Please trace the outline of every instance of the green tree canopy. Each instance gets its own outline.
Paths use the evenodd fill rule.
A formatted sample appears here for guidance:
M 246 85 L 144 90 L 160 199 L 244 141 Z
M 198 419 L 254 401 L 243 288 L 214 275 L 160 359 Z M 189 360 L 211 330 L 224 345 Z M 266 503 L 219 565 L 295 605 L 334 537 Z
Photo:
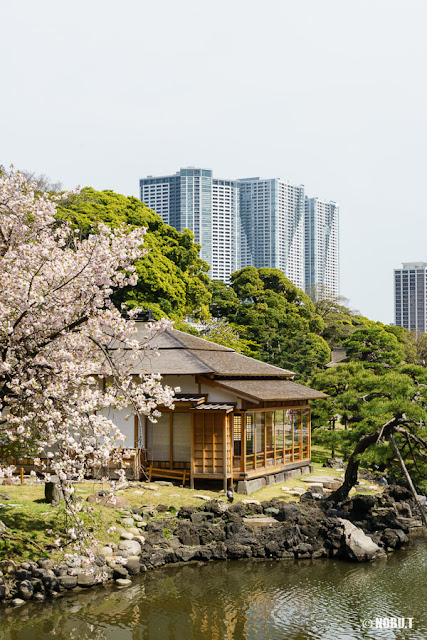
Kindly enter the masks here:
M 405 354 L 403 348 L 395 334 L 391 332 L 381 323 L 368 322 L 368 324 L 355 330 L 348 339 L 342 343 L 347 350 L 347 357 L 351 360 L 359 360 L 363 362 L 392 366 L 399 365 L 404 360 Z
M 233 326 L 244 327 L 244 338 L 256 344 L 257 357 L 263 361 L 296 371 L 304 378 L 308 377 L 329 360 L 330 354 L 329 347 L 319 334 L 324 326 L 323 320 L 316 312 L 313 304 L 307 295 L 299 289 L 277 269 L 247 267 L 231 275 L 230 287 L 218 282 L 211 283 L 212 302 L 211 309 L 214 316 L 226 318 Z
M 370 365 L 359 361 L 336 366 L 315 375 L 311 383 L 313 387 L 328 394 L 328 399 L 316 402 L 313 406 L 313 415 L 314 439 L 327 444 L 329 436 L 324 427 L 335 417 L 348 428 L 337 432 L 341 449 L 348 455 L 363 436 L 381 429 L 382 425 L 394 419 L 403 431 L 398 431 L 397 436 L 399 447 L 406 458 L 408 466 L 418 482 L 423 482 L 427 476 L 427 455 L 418 452 L 418 463 L 414 462 L 411 440 L 416 443 L 416 438 L 426 439 L 427 431 L 427 370 L 423 367 L 412 365 L 403 365 L 397 368 L 384 368 Z M 375 464 L 382 468 L 390 468 L 399 476 L 393 449 L 389 443 L 380 440 L 376 446 L 368 448 L 361 458 L 365 465 Z
M 209 290 L 208 265 L 197 256 L 201 246 L 194 242 L 192 233 L 187 229 L 182 233 L 164 223 L 159 216 L 134 197 L 126 197 L 109 190 L 100 192 L 86 186 L 79 194 L 69 198 L 59 209 L 60 215 L 69 218 L 86 234 L 92 229 L 96 229 L 96 225 L 102 222 L 114 228 L 124 223 L 134 226 L 143 226 L 148 229 L 143 243 L 149 254 L 135 264 L 139 279 L 136 287 L 126 288 L 115 294 L 114 299 L 117 304 L 124 302 L 131 307 L 138 306 L 152 310 L 155 317 L 159 318 L 165 315 L 172 319 L 180 320 L 187 315 L 203 318 L 209 317 L 209 305 L 211 297 Z

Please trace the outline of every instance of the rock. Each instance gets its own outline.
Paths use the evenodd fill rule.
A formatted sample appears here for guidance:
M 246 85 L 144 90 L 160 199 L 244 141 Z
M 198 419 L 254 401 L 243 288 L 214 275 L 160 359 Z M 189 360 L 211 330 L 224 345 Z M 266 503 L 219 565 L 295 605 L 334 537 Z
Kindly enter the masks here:
M 15 574 L 16 580 L 20 582 L 31 579 L 32 575 L 31 571 L 28 571 L 21 568 L 22 569 L 17 569 Z
M 78 586 L 82 587 L 87 588 L 91 587 L 96 584 L 97 581 L 94 573 L 86 573 L 80 572 L 77 577 L 77 582 Z
M 157 507 L 157 511 L 160 513 L 164 513 L 168 511 L 169 509 L 169 507 L 163 504 L 158 504 Z
M 139 523 L 144 521 L 142 516 L 137 513 L 135 514 L 134 514 L 133 518 L 135 522 Z
M 243 518 L 243 524 L 253 526 L 269 526 L 278 524 L 278 520 L 272 517 L 264 516 L 259 517 L 256 516 L 252 517 Z
M 133 540 L 134 536 L 134 534 L 129 532 L 123 532 L 120 534 L 120 538 L 124 540 Z
M 230 506 L 227 511 L 227 515 L 232 514 L 236 514 L 242 517 L 246 516 L 246 509 L 244 504 L 240 502 L 241 503 L 236 503 Z
M 382 555 L 382 551 L 378 545 L 374 543 L 370 537 L 348 520 L 340 518 L 338 518 L 339 522 L 344 526 L 344 539 L 346 547 L 346 551 L 349 558 L 360 562 L 373 560 L 372 559 L 377 556 Z
M 19 585 L 18 593 L 20 598 L 24 599 L 22 600 L 27 600 L 31 599 L 34 593 L 34 589 L 30 581 L 26 580 L 23 580 Z
M 265 513 L 270 516 L 278 515 L 280 510 L 274 507 L 268 507 L 265 509 Z
M 105 491 L 101 491 L 90 495 L 86 498 L 88 502 L 98 504 L 106 507 L 120 509 L 127 508 L 131 507 L 130 503 L 124 498 L 120 496 L 113 496 L 113 498 L 109 497 Z
M 135 525 L 135 521 L 134 518 L 128 517 L 124 517 L 126 518 L 122 518 L 122 522 L 123 526 L 128 527 L 132 527 Z
M 128 532 L 134 535 L 134 536 L 139 535 L 142 533 L 142 530 L 138 528 L 134 527 L 130 527 L 128 530 Z
M 381 539 L 385 547 L 391 549 L 395 549 L 401 547 L 404 543 L 408 542 L 408 538 L 402 530 L 397 529 L 392 529 L 386 528 L 383 533 Z
M 132 580 L 123 578 L 119 578 L 115 580 L 117 586 L 122 587 L 126 587 L 132 584 Z
M 53 568 L 53 564 L 52 560 L 48 559 L 40 559 L 36 561 L 39 567 L 47 570 L 51 570 Z
M 137 535 L 135 536 L 134 537 L 134 541 L 135 541 L 139 542 L 142 547 L 145 543 L 145 537 L 141 535 Z
M 127 570 L 130 575 L 136 575 L 140 573 L 140 570 L 141 566 L 139 560 L 139 558 L 132 558 L 127 558 L 127 562 L 125 566 Z
M 212 497 L 204 495 L 200 494 L 194 494 L 192 497 L 194 498 L 208 501 L 212 499 L 210 498 Z
M 77 576 L 67 575 L 63 575 L 58 578 L 60 586 L 68 590 L 72 589 L 76 587 L 78 583 L 78 579 Z
M 79 555 L 74 555 L 69 557 L 65 560 L 65 563 L 68 567 L 73 568 L 80 568 L 82 565 L 82 559 Z
M 427 505 L 427 500 L 426 496 L 419 494 L 417 494 L 417 497 L 422 507 L 426 507 Z
M 124 540 L 119 543 L 118 548 L 119 552 L 122 551 L 129 553 L 129 555 L 139 555 L 141 552 L 141 546 L 140 544 L 137 540 L 133 539 L 131 540 Z
M 323 466 L 326 467 L 334 469 L 344 470 L 345 466 L 344 460 L 342 458 L 336 457 L 335 458 L 331 458 L 327 459 Z
M 113 571 L 113 579 L 117 580 L 118 579 L 123 579 L 128 577 L 129 573 L 126 567 L 122 565 L 112 563 L 111 567 Z
M 175 533 L 178 538 L 183 545 L 188 546 L 196 546 L 200 545 L 200 539 L 198 534 L 198 530 L 196 526 L 185 521 L 181 521 L 178 525 Z
M 197 525 L 207 521 L 211 521 L 214 517 L 214 514 L 211 512 L 196 512 L 192 514 L 191 513 L 190 519 L 192 523 Z
M 12 606 L 16 607 L 25 604 L 25 600 L 18 598 L 14 598 L 11 602 Z
M 164 486 L 169 487 L 173 486 L 173 483 L 169 481 L 164 481 L 158 480 L 160 481 L 156 481 L 157 485 L 160 486 Z
M 104 555 L 104 556 L 108 556 L 113 554 L 113 550 L 112 548 L 108 546 L 105 546 L 100 549 L 100 553 Z
M 64 495 L 62 490 L 60 477 L 56 475 L 51 475 L 49 481 L 45 483 L 45 498 L 48 503 L 57 502 L 64 500 Z
M 253 505 L 251 504 L 259 505 L 261 504 L 260 501 L 253 499 L 245 499 L 240 502 L 244 505 Z
M 144 488 L 149 490 L 152 491 L 158 491 L 159 487 L 159 485 L 155 484 L 147 484 L 143 486 L 145 487 Z
M 4 561 L 0 561 L 0 571 L 5 575 L 14 575 L 16 571 L 17 566 L 15 562 L 11 560 L 2 560 Z
M 39 592 L 38 592 L 34 594 L 32 600 L 34 601 L 41 602 L 45 600 L 46 598 L 46 597 L 43 593 Z

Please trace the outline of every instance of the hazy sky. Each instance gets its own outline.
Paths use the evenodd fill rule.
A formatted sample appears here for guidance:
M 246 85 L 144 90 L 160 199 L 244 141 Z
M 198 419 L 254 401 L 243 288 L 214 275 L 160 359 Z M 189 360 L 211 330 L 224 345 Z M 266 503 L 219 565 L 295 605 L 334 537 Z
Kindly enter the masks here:
M 426 120 L 427 0 L 417 0 L 204 0 L 121 0 L 0 0 L 1 101 L 0 163 L 45 174 L 69 187 L 89 185 L 138 196 L 138 178 L 151 174 L 173 173 L 182 166 L 193 165 L 212 168 L 216 177 L 281 177 L 306 186 L 306 193 L 338 201 L 341 207 L 341 292 L 365 315 L 384 322 L 393 322 L 392 270 L 403 261 L 427 260 L 425 186 L 427 141 Z

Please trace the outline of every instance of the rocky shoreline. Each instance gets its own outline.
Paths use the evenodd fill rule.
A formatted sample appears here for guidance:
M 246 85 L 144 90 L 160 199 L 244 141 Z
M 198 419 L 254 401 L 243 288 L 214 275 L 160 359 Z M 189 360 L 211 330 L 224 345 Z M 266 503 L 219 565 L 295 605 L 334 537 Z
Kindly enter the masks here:
M 306 492 L 298 504 L 276 499 L 261 503 L 255 500 L 248 500 L 230 505 L 221 500 L 211 500 L 198 507 L 183 507 L 177 511 L 173 508 L 160 505 L 155 509 L 145 506 L 119 510 L 118 520 L 121 526 L 119 543 L 105 546 L 95 555 L 93 565 L 85 568 L 79 556 L 70 556 L 61 564 L 55 565 L 52 560 L 43 558 L 35 562 L 16 563 L 12 559 L 0 562 L 0 603 L 17 607 L 28 601 L 44 601 L 49 598 L 59 598 L 63 593 L 94 587 L 101 582 L 113 581 L 123 587 L 130 585 L 132 576 L 170 564 L 194 561 L 229 560 L 242 558 L 295 560 L 328 557 L 360 562 L 369 561 L 382 557 L 408 542 L 408 534 L 412 528 L 420 526 L 416 506 L 409 490 L 392 484 L 377 496 L 357 495 L 338 505 L 332 504 L 317 492 Z

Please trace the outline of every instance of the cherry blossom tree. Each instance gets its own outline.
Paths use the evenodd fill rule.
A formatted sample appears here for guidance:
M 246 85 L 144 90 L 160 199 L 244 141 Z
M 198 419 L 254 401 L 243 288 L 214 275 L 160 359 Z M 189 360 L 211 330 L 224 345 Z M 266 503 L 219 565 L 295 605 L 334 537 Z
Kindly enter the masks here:
M 41 192 L 18 171 L 12 170 L 9 175 L 0 176 L 0 446 L 5 452 L 15 447 L 27 449 L 37 458 L 43 453 L 49 458 L 49 467 L 72 492 L 71 480 L 83 478 L 90 466 L 106 465 L 124 437 L 116 425 L 105 416 L 107 408 L 118 409 L 129 407 L 129 412 L 156 419 L 158 404 L 172 406 L 173 390 L 161 385 L 160 375 L 132 376 L 134 365 L 150 347 L 150 337 L 170 325 L 165 319 L 147 327 L 143 342 L 136 340 L 135 309 L 124 315 L 110 303 L 110 295 L 119 288 L 137 283 L 134 261 L 145 254 L 142 246 L 145 229 L 122 226 L 113 230 L 102 224 L 97 225 L 97 232 L 84 238 L 64 220 L 58 220 L 56 209 L 58 202 L 69 195 Z

